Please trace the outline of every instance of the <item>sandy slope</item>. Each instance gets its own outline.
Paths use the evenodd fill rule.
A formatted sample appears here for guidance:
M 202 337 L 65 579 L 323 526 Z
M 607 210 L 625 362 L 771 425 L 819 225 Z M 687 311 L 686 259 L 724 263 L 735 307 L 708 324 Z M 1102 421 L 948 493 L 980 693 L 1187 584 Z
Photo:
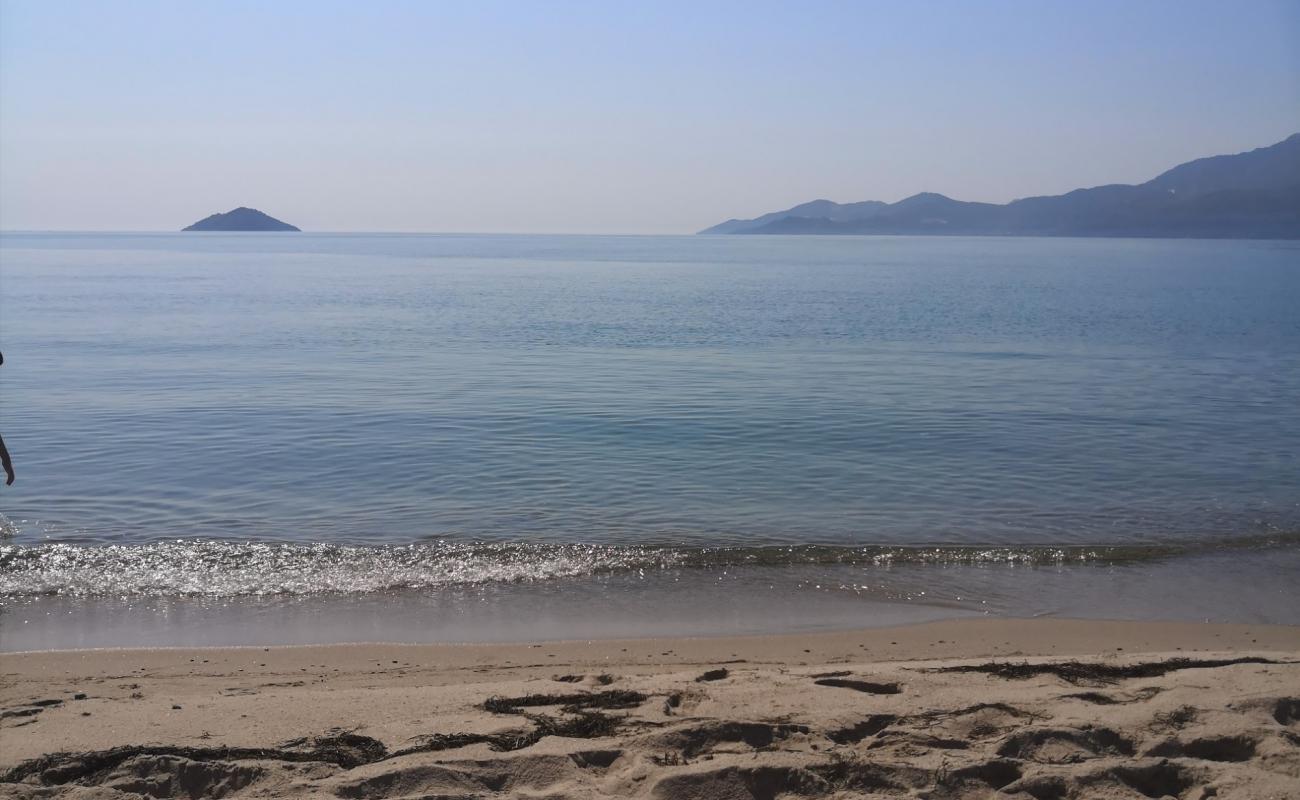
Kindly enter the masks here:
M 1169 659 L 1300 661 L 1300 628 L 1095 622 L 980 620 L 830 634 L 687 640 L 639 640 L 479 646 L 357 645 L 301 648 L 60 652 L 0 655 L 0 770 L 0 795 L 23 797 L 305 797 L 392 798 L 557 797 L 770 798 L 774 797 L 1271 798 L 1300 798 L 1300 663 L 1243 663 L 1170 669 Z M 992 662 L 1015 665 L 1011 675 L 933 670 Z M 1066 665 L 1076 658 L 1087 665 L 1041 672 L 1022 665 Z

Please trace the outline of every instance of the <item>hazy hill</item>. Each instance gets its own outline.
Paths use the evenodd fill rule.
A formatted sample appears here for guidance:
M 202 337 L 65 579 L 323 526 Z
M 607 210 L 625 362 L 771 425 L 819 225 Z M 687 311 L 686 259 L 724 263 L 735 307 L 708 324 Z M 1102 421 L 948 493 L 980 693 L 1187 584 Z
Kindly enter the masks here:
M 256 232 L 289 231 L 298 232 L 299 228 L 276 219 L 258 210 L 245 207 L 239 207 L 228 212 L 211 215 L 183 229 L 183 231 L 233 231 Z
M 934 193 L 920 193 L 893 204 L 874 201 L 846 204 L 818 200 L 749 220 L 730 220 L 700 233 L 793 234 L 922 234 L 1262 238 L 1300 238 L 1300 133 L 1279 143 L 1240 154 L 1209 157 L 1182 164 L 1141 185 L 1114 185 L 1075 190 L 1063 195 L 1025 198 L 1003 205 L 959 201 Z
M 857 203 L 841 204 L 822 199 L 802 204 L 786 210 L 767 214 L 752 220 L 729 220 L 701 233 L 726 233 L 743 232 L 739 229 L 761 225 L 788 217 L 841 221 L 865 218 L 882 209 L 888 208 L 888 204 L 880 201 L 866 201 Z

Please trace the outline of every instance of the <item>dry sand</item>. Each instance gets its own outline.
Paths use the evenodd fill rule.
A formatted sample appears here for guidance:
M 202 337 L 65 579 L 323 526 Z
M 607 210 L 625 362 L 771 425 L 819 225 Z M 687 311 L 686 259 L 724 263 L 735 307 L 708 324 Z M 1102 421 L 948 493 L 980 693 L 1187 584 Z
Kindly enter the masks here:
M 1077 798 L 1300 798 L 1300 627 L 1040 620 L 960 621 L 839 633 L 733 638 L 575 642 L 508 645 L 353 645 L 314 647 L 73 651 L 0 655 L 0 795 L 16 797 L 262 797 L 417 798 L 546 797 L 768 798 L 780 797 Z M 937 667 L 1001 664 L 997 672 L 939 671 Z

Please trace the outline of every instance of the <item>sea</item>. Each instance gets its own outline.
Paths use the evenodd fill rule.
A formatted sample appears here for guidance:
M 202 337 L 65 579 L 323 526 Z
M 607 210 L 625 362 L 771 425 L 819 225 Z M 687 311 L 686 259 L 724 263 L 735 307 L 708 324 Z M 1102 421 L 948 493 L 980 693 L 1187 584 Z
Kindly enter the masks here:
M 385 641 L 451 642 L 766 633 L 874 626 L 973 616 L 1300 622 L 1300 242 L 966 237 L 4 233 L 0 238 L 0 425 L 18 475 L 0 494 L 0 649 Z

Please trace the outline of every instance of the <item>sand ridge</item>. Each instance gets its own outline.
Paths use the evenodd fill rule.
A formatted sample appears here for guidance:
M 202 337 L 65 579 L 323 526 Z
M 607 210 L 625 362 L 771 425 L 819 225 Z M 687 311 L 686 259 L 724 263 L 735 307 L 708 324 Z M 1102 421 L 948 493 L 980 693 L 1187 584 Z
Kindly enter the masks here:
M 1087 623 L 1040 620 L 960 622 L 840 633 L 722 639 L 555 643 L 468 647 L 372 646 L 34 653 L 0 656 L 0 769 L 5 770 L 0 795 L 20 797 L 263 797 L 418 798 L 543 797 L 770 798 L 783 797 L 1068 798 L 1286 798 L 1300 796 L 1300 630 L 1286 627 Z

